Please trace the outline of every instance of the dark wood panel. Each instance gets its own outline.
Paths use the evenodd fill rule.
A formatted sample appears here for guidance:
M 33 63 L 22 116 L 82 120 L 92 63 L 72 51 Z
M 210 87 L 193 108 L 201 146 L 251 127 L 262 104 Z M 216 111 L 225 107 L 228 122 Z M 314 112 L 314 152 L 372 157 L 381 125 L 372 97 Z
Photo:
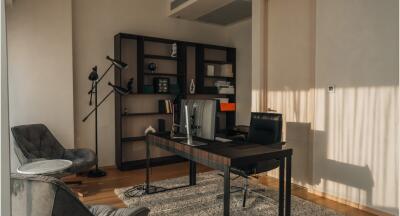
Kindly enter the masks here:
M 174 163 L 177 163 L 186 161 L 187 160 L 183 158 L 178 156 L 169 156 L 165 157 L 153 158 L 150 160 L 151 165 L 154 166 L 166 165 Z M 122 162 L 121 169 L 122 170 L 126 170 L 141 169 L 146 167 L 146 160 L 136 160 L 134 161 L 130 161 Z
M 154 112 L 150 112 L 148 113 L 125 113 L 121 115 L 123 116 L 127 116 L 125 117 L 132 116 L 136 116 L 151 115 L 172 115 L 172 113 L 164 113 Z
M 122 157 L 122 146 L 120 145 L 120 141 L 122 136 L 121 123 L 121 117 L 120 119 L 122 102 L 120 94 L 115 94 L 115 161 L 117 168 L 121 167 Z M 121 46 L 122 42 L 121 35 L 116 35 L 114 38 L 114 59 L 121 60 L 122 60 Z M 114 81 L 116 85 L 121 85 L 121 81 L 122 77 L 120 71 L 117 67 L 113 67 L 115 68 L 114 79 Z
M 204 63 L 217 64 L 231 64 L 231 62 L 224 61 L 210 60 L 204 60 Z
M 138 37 L 137 46 L 137 85 L 138 93 L 143 93 L 144 85 L 144 75 L 143 77 L 144 69 L 144 41 L 143 37 Z
M 140 136 L 136 137 L 127 137 L 121 138 L 121 142 L 130 142 L 141 141 L 145 140 L 145 136 Z
M 166 56 L 157 55 L 153 55 L 145 54 L 144 57 L 145 58 L 155 59 L 168 60 L 176 61 L 177 59 L 176 57 Z
M 234 142 L 225 143 L 216 141 L 212 141 L 196 138 L 194 139 L 207 143 L 207 145 L 194 147 L 182 143 L 178 140 L 171 140 L 168 135 L 162 134 L 148 134 L 146 137 L 146 141 L 153 145 L 181 156 L 183 157 L 192 159 L 197 162 L 201 162 L 206 165 L 208 162 L 223 166 L 232 166 L 241 165 L 241 166 L 252 163 L 256 161 L 287 157 L 285 156 L 293 154 L 292 149 L 282 149 L 282 143 L 267 146 L 258 144 L 249 144 Z M 209 166 L 215 168 L 215 166 Z
M 178 75 L 179 74 L 164 73 L 150 73 L 146 72 L 145 74 L 144 72 L 144 75 L 151 76 L 166 76 L 177 77 Z
M 206 75 L 203 77 L 207 78 L 222 79 L 234 79 L 234 77 L 219 76 L 208 76 Z

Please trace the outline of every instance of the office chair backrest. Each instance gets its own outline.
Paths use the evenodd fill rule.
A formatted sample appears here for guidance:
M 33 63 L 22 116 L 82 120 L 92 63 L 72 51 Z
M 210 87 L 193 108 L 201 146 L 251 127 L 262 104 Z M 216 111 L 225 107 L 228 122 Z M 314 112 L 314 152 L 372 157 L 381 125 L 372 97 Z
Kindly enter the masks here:
M 281 142 L 282 132 L 282 114 L 276 113 L 267 113 L 251 112 L 251 119 L 249 131 L 247 141 L 250 143 L 264 144 L 265 145 Z
M 45 125 L 41 124 L 32 124 L 30 125 L 22 125 L 11 128 L 12 133 L 15 139 L 16 143 L 15 147 L 18 148 L 16 152 L 21 152 L 21 155 L 17 154 L 18 158 L 19 158 L 21 163 L 24 158 L 29 159 L 43 158 L 50 159 L 57 159 L 62 157 L 65 151 L 64 147 L 60 144 L 50 131 Z

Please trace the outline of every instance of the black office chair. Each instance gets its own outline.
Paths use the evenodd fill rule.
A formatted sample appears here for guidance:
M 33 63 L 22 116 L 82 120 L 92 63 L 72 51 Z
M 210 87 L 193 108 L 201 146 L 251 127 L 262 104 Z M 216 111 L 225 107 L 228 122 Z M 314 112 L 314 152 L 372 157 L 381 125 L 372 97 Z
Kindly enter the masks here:
M 258 144 L 267 145 L 273 148 L 282 148 L 282 114 L 274 113 L 262 113 L 253 112 L 251 115 L 251 120 L 248 134 L 246 139 L 244 145 L 248 143 L 254 143 Z M 243 207 L 245 207 L 246 201 L 247 193 L 253 193 L 265 198 L 265 196 L 258 192 L 258 190 L 250 190 L 248 187 L 248 178 L 252 175 L 261 173 L 269 171 L 279 167 L 279 160 L 267 160 L 256 163 L 244 165 L 245 166 L 232 167 L 231 172 L 240 176 L 244 178 L 244 183 L 243 187 L 232 186 L 231 194 L 232 193 L 243 191 Z

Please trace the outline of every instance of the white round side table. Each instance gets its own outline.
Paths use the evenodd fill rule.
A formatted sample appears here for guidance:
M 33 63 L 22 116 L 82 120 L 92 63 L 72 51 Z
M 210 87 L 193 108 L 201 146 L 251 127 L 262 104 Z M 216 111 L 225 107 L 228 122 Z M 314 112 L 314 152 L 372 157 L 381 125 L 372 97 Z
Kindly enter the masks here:
M 51 160 L 45 160 L 37 161 L 25 164 L 21 166 L 17 169 L 17 172 L 22 174 L 43 175 L 47 175 L 57 173 L 65 170 L 71 167 L 72 165 L 72 161 L 68 160 L 58 159 L 53 159 Z

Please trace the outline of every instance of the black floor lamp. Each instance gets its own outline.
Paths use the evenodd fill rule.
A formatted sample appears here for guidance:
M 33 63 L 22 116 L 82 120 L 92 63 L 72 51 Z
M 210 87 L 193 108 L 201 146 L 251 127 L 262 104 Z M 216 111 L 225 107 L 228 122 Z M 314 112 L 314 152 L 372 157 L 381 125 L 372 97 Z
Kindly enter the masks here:
M 89 80 L 92 81 L 91 88 L 88 93 L 90 96 L 89 106 L 93 106 L 92 100 L 94 95 L 94 107 L 87 115 L 82 121 L 85 122 L 94 112 L 95 124 L 95 149 L 96 155 L 98 158 L 98 108 L 113 92 L 117 92 L 119 94 L 128 94 L 132 89 L 132 82 L 128 83 L 127 89 L 117 86 L 113 85 L 110 83 L 108 84 L 114 88 L 98 103 L 98 85 L 100 82 L 113 66 L 117 67 L 121 71 L 126 68 L 127 68 L 127 64 L 121 61 L 113 59 L 108 56 L 105 58 L 111 62 L 111 64 L 106 71 L 102 74 L 100 79 L 97 72 L 97 66 L 93 67 L 92 71 L 89 75 Z M 98 159 L 94 170 L 89 171 L 88 177 L 101 177 L 106 176 L 106 172 L 98 168 Z

